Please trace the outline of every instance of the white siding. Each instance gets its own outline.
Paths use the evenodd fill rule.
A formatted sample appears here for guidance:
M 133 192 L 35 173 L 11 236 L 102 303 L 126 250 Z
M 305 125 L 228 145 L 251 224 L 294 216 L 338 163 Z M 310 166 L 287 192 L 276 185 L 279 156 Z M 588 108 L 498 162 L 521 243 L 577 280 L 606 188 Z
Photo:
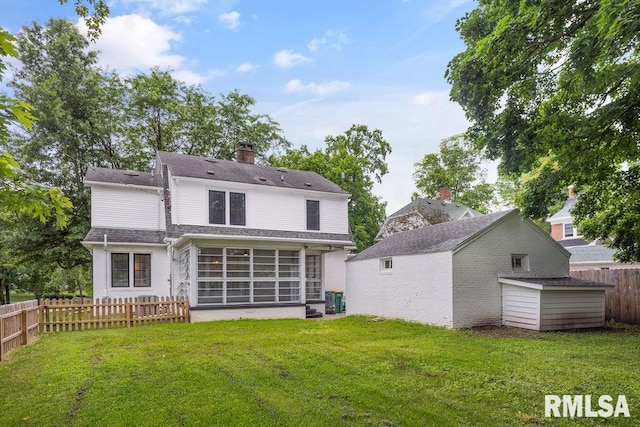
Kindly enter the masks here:
M 347 258 L 347 250 L 342 251 L 328 252 L 324 254 L 323 265 L 323 282 L 325 291 L 335 290 L 346 291 L 346 265 L 345 261 Z
M 566 290 L 561 291 L 551 290 L 543 290 L 541 293 L 541 321 L 540 330 L 555 330 L 581 328 L 600 327 L 604 326 L 605 314 L 604 290 Z
M 347 234 L 349 229 L 347 210 L 348 200 L 346 196 L 308 191 L 276 188 L 257 185 L 252 185 L 218 181 L 184 179 L 179 177 L 172 183 L 172 219 L 174 223 L 205 226 L 209 225 L 208 206 L 208 190 L 223 191 L 227 193 L 227 225 L 229 208 L 228 197 L 228 192 L 239 192 L 245 194 L 246 218 L 246 228 L 292 231 L 306 231 L 306 200 L 320 200 L 320 216 L 321 226 L 319 232 Z
M 502 325 L 502 290 L 497 280 L 498 276 L 524 276 L 524 272 L 511 272 L 511 254 L 528 254 L 531 275 L 539 277 L 559 277 L 567 275 L 569 270 L 569 255 L 526 221 L 515 214 L 478 237 L 453 255 L 453 304 L 454 328 L 464 328 L 485 325 Z
M 94 246 L 92 251 L 93 253 L 93 294 L 94 298 L 105 298 L 103 297 L 115 298 L 145 296 L 170 296 L 169 271 L 169 260 L 166 247 L 160 246 L 156 246 L 110 245 L 107 252 L 102 246 Z M 111 266 L 109 253 L 130 253 L 151 254 L 151 287 L 111 288 Z
M 397 318 L 431 324 L 452 327 L 453 323 L 452 312 L 452 268 L 451 252 L 426 255 L 398 256 L 392 257 L 393 267 L 390 273 L 380 271 L 380 258 L 347 262 L 347 287 L 345 295 L 347 302 L 347 311 L 348 315 L 361 314 Z
M 518 286 L 502 284 L 503 302 L 503 325 L 535 330 L 539 330 L 540 308 L 540 291 L 535 289 Z
M 92 203 L 91 208 L 91 223 L 93 227 L 122 228 L 152 230 L 165 230 L 164 210 L 160 190 L 112 186 L 92 185 L 91 190 Z
M 306 310 L 304 305 L 298 305 L 296 306 L 268 307 L 258 307 L 254 308 L 248 307 L 240 308 L 200 310 L 191 310 L 190 313 L 191 322 L 202 322 L 219 320 L 254 319 L 270 319 L 293 318 L 304 319 L 306 316 Z

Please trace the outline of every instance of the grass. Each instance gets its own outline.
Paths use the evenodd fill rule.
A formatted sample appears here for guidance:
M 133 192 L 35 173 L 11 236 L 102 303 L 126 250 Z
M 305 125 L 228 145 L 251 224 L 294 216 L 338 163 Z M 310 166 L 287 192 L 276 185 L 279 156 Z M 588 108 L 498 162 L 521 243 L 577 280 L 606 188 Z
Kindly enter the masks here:
M 576 425 L 576 420 L 544 418 L 544 394 L 626 395 L 632 418 L 609 419 L 607 425 L 640 425 L 640 328 L 617 324 L 603 330 L 587 332 L 540 333 L 503 329 L 454 331 L 411 323 L 354 316 L 332 321 L 278 320 L 265 321 L 253 320 L 189 324 L 165 324 L 126 329 L 47 334 L 30 346 L 17 348 L 0 367 L 0 425 L 75 426 L 103 426 L 324 425 L 422 426 L 427 425 Z M 580 425 L 601 425 L 602 419 L 580 419 Z
M 17 292 L 11 289 L 10 294 L 10 302 L 13 303 L 28 301 L 35 299 L 35 295 L 33 293 L 23 292 Z

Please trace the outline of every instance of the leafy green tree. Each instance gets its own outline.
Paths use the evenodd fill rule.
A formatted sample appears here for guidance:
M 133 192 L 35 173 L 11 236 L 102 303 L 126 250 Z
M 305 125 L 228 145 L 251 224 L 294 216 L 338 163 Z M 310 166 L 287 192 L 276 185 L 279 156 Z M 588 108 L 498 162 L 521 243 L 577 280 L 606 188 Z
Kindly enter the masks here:
M 480 0 L 477 8 L 458 21 L 457 28 L 467 48 L 449 63 L 446 76 L 452 85 L 451 98 L 461 104 L 472 124 L 467 136 L 478 146 L 486 148 L 489 157 L 501 159 L 500 172 L 522 174 L 522 188 L 517 200 L 526 215 L 542 218 L 549 214 L 548 205 L 564 197 L 562 189 L 571 184 L 581 187 L 588 197 L 580 197 L 578 225 L 590 238 L 593 223 L 606 211 L 613 216 L 607 219 L 619 225 L 631 223 L 638 214 L 638 200 L 630 200 L 617 210 L 608 204 L 617 202 L 608 194 L 596 192 L 602 189 L 627 188 L 634 185 L 632 174 L 622 172 L 627 165 L 633 166 L 639 157 L 640 111 L 640 3 L 635 1 L 595 0 L 557 2 L 553 0 L 509 2 L 494 0 Z M 612 243 L 620 252 L 621 259 L 637 259 L 637 234 L 631 239 L 613 238 Z M 599 227 L 600 237 L 613 237 L 612 233 L 621 231 L 621 227 Z M 587 201 L 599 209 L 582 206 Z
M 450 190 L 452 200 L 461 203 L 486 214 L 495 200 L 493 186 L 486 182 L 487 171 L 481 167 L 482 158 L 480 152 L 462 135 L 456 135 L 442 141 L 439 153 L 426 154 L 420 162 L 415 163 L 414 181 L 421 196 L 431 198 L 437 198 L 440 189 L 446 186 Z
M 349 214 L 349 222 L 358 251 L 363 250 L 374 243 L 374 239 L 385 218 L 385 203 L 372 194 L 374 181 L 381 182 L 382 177 L 388 172 L 386 157 L 391 151 L 391 145 L 383 138 L 381 130 L 370 130 L 364 125 L 353 125 L 343 135 L 325 137 L 326 149 L 310 152 L 306 146 L 289 150 L 283 156 L 272 156 L 270 164 L 277 166 L 313 171 L 332 181 L 351 194 L 348 210 Z
M 125 81 L 125 120 L 123 124 L 123 130 L 126 143 L 124 149 L 130 168 L 141 170 L 150 169 L 157 150 L 228 159 L 234 158 L 237 143 L 249 141 L 254 143 L 257 159 L 264 161 L 270 154 L 283 152 L 290 144 L 284 137 L 278 123 L 266 115 L 255 114 L 250 110 L 256 101 L 249 96 L 233 91 L 217 99 L 197 86 L 185 84 L 174 79 L 169 72 L 154 68 L 150 74 L 138 74 Z

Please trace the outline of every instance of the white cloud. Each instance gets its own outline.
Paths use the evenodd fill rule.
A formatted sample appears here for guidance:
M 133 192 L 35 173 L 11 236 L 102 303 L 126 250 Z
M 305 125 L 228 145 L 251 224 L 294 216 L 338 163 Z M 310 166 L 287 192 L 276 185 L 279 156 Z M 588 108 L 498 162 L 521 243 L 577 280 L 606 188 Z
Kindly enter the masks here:
M 441 102 L 445 96 L 444 92 L 432 91 L 425 92 L 412 96 L 412 101 L 414 105 L 423 106 L 427 106 L 436 103 Z
M 101 28 L 101 34 L 94 47 L 100 51 L 99 60 L 101 65 L 120 71 L 157 66 L 161 68 L 169 68 L 180 69 L 186 59 L 182 56 L 171 53 L 172 43 L 181 40 L 181 35 L 175 32 L 169 27 L 156 24 L 153 20 L 136 14 L 119 16 L 108 19 Z M 82 33 L 86 33 L 86 26 L 83 20 L 79 20 L 78 27 Z
M 323 37 L 319 38 L 314 38 L 309 42 L 308 47 L 309 51 L 313 52 L 317 51 L 320 46 L 324 44 L 326 44 L 327 40 Z
M 246 63 L 241 64 L 236 68 L 236 72 L 241 73 L 245 73 L 257 70 L 260 66 L 253 64 L 249 62 L 244 62 Z
M 329 135 L 340 135 L 353 124 L 365 124 L 371 129 L 380 129 L 385 139 L 392 145 L 393 151 L 388 157 L 389 173 L 383 177 L 383 183 L 374 185 L 374 193 L 388 202 L 387 213 L 391 214 L 410 202 L 411 193 L 416 191 L 412 176 L 415 163 L 428 153 L 437 153 L 442 139 L 466 130 L 469 125 L 460 106 L 450 101 L 446 90 L 432 92 L 431 103 L 416 107 L 412 100 L 417 92 L 411 92 L 399 87 L 352 87 L 348 98 L 318 98 L 291 105 L 259 105 L 262 110 L 269 113 L 282 127 L 289 140 L 294 141 L 296 146 L 305 144 L 312 150 L 325 147 L 324 138 Z M 490 169 L 489 178 L 496 176 Z
M 320 37 L 316 37 L 311 40 L 307 46 L 310 52 L 314 52 L 318 50 L 321 46 L 326 45 L 331 47 L 338 51 L 342 50 L 343 46 L 347 44 L 351 43 L 352 40 L 342 31 L 340 31 L 329 29 Z
M 231 11 L 233 12 L 224 13 L 219 16 L 219 21 L 224 24 L 227 28 L 232 29 L 237 29 L 240 25 L 240 13 L 236 11 Z
M 312 58 L 306 57 L 298 53 L 287 50 L 281 50 L 274 54 L 273 60 L 276 65 L 281 68 L 291 68 L 301 64 L 313 62 L 315 60 Z
M 300 80 L 296 79 L 288 82 L 285 88 L 285 91 L 291 93 L 310 93 L 316 96 L 323 97 L 345 90 L 350 87 L 350 83 L 336 80 L 328 82 L 303 84 Z
M 121 0 L 125 4 L 137 4 L 144 7 L 145 6 L 167 14 L 177 15 L 196 11 L 209 2 L 206 0 Z

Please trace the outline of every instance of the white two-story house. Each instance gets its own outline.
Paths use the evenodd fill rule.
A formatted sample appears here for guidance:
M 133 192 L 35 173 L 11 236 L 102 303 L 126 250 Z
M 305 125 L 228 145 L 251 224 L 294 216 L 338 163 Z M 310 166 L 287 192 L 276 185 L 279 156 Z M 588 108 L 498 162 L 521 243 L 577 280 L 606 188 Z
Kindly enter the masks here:
M 236 162 L 165 152 L 157 152 L 155 172 L 150 173 L 90 167 L 84 181 L 91 189 L 91 229 L 82 243 L 92 252 L 94 297 L 173 296 L 189 296 L 193 321 L 251 317 L 255 318 L 306 317 L 305 305 L 324 311 L 324 290 L 345 289 L 345 262 L 348 249 L 354 246 L 348 223 L 348 194 L 335 184 L 312 172 L 270 167 L 254 164 L 253 145 L 239 144 Z

